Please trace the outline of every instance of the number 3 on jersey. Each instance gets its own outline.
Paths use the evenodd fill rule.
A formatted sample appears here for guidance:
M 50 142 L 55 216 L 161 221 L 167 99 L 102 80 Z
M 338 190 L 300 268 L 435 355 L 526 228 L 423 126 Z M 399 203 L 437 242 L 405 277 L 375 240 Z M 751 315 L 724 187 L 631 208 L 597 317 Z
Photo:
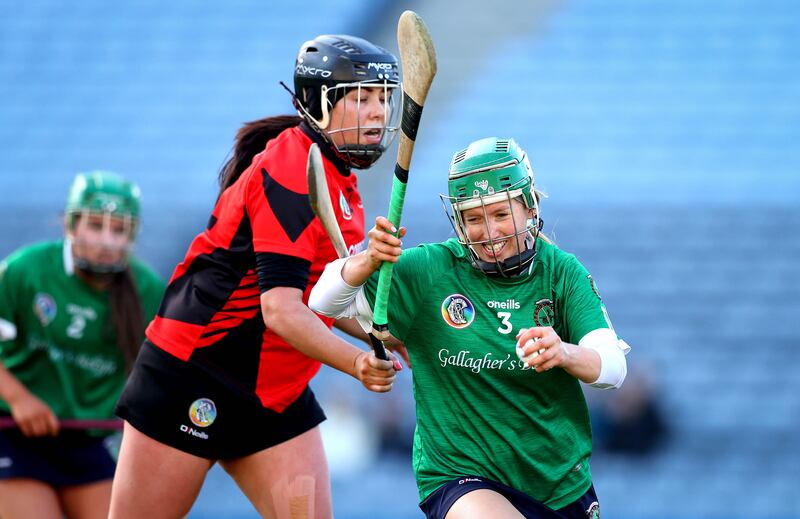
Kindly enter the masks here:
M 510 312 L 499 311 L 501 312 L 497 312 L 497 317 L 501 320 L 501 324 L 497 331 L 503 334 L 508 334 L 512 332 L 513 327 L 509 320 L 511 316 Z

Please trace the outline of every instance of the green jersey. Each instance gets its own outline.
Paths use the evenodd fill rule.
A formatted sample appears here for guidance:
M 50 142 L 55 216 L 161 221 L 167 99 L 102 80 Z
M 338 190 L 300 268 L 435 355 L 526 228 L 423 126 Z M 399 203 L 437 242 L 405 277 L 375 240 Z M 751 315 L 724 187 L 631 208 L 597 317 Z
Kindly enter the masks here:
M 71 258 L 63 240 L 32 245 L 18 250 L 0 264 L 0 361 L 25 387 L 48 405 L 59 418 L 90 419 L 114 418 L 113 408 L 125 383 L 124 358 L 116 344 L 115 332 L 111 323 L 109 292 L 96 290 L 72 273 Z M 130 268 L 141 299 L 144 317 L 149 320 L 157 311 L 165 286 L 154 272 L 131 257 Z M 9 405 L 0 399 L 0 410 L 9 411 Z
M 591 426 L 580 382 L 561 368 L 538 373 L 524 365 L 515 352 L 516 335 L 522 327 L 552 326 L 564 341 L 575 344 L 591 330 L 611 327 L 591 276 L 575 257 L 540 239 L 532 272 L 513 278 L 490 278 L 472 266 L 463 246 L 453 239 L 443 243 L 424 245 L 404 251 L 394 268 L 388 312 L 391 333 L 406 344 L 411 359 L 417 420 L 414 442 L 413 464 L 421 500 L 448 481 L 464 476 L 481 476 L 509 485 L 556 509 L 577 500 L 590 487 Z M 377 284 L 377 273 L 364 285 L 367 298 L 373 305 Z

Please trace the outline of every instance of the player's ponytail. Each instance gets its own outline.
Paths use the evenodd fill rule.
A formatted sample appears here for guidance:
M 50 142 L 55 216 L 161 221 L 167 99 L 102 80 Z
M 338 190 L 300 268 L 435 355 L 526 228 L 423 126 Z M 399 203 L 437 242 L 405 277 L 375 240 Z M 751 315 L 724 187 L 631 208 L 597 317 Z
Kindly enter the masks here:
M 129 373 L 132 368 L 144 336 L 144 316 L 140 298 L 129 267 L 123 271 L 115 274 L 109 287 L 110 301 L 110 318 L 117 345 L 125 360 L 125 373 Z
M 294 115 L 285 115 L 269 117 L 245 123 L 237 132 L 232 156 L 226 161 L 219 174 L 220 194 L 237 180 L 242 173 L 250 166 L 255 155 L 264 150 L 268 141 L 276 137 L 283 131 L 301 123 L 301 117 Z

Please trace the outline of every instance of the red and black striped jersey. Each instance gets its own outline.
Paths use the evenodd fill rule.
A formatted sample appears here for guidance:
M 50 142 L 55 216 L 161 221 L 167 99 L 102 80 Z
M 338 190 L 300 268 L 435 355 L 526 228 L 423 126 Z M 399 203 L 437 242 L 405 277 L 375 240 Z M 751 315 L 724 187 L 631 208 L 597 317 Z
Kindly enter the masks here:
M 175 269 L 158 313 L 147 329 L 148 340 L 182 360 L 195 363 L 230 385 L 256 395 L 264 406 L 279 412 L 296 399 L 319 369 L 321 363 L 302 354 L 265 326 L 260 310 L 260 292 L 256 267 L 256 253 L 276 253 L 310 261 L 309 280 L 303 297 L 304 303 L 327 263 L 338 257 L 321 224 L 309 207 L 306 162 L 312 140 L 299 126 L 284 131 L 269 143 L 237 181 L 223 192 L 215 206 L 207 228 L 194 239 L 183 261 Z M 355 175 L 349 172 L 343 174 L 328 158 L 323 157 L 330 195 L 344 239 L 351 251 L 364 245 L 364 213 Z M 320 317 L 330 329 L 333 319 Z

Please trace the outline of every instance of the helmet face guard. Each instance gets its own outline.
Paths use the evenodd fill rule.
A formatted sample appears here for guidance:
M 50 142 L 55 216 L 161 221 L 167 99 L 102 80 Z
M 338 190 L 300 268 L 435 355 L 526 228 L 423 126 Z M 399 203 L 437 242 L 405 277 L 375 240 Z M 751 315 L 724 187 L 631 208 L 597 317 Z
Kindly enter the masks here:
M 370 167 L 391 144 L 399 129 L 398 122 L 400 112 L 397 108 L 402 105 L 402 89 L 399 84 L 383 82 L 364 81 L 356 83 L 343 83 L 330 88 L 322 85 L 322 119 L 319 123 L 321 128 L 327 129 L 326 133 L 339 153 L 348 157 L 351 166 L 358 168 Z M 361 123 L 361 89 L 380 89 L 384 105 L 382 124 L 374 125 Z M 332 121 L 333 104 L 330 99 L 336 99 L 343 104 L 342 109 L 343 116 L 352 110 L 359 115 L 355 119 L 355 125 L 344 126 L 342 121 Z M 362 141 L 362 133 L 365 129 L 381 133 L 380 142 L 371 144 Z M 358 93 L 355 101 L 349 100 L 347 93 L 355 89 Z M 338 127 L 331 130 L 331 122 Z
M 397 58 L 386 50 L 360 38 L 344 35 L 322 35 L 303 44 L 297 57 L 294 76 L 295 96 L 294 101 L 299 114 L 319 133 L 327 139 L 345 161 L 355 168 L 363 169 L 371 166 L 388 147 L 397 133 L 402 94 L 398 95 L 397 90 L 402 93 Z M 376 88 L 383 89 L 383 97 L 386 101 L 382 126 L 376 127 L 363 125 L 358 117 L 355 124 L 348 127 L 329 130 L 333 108 L 342 98 L 347 102 L 346 95 L 351 89 Z M 380 142 L 372 144 L 361 142 L 360 132 L 365 129 L 373 129 L 381 133 Z M 331 134 L 345 132 L 359 136 L 335 143 Z M 345 112 L 353 110 L 360 114 L 360 101 L 352 105 L 343 107 Z
M 139 188 L 116 174 L 102 171 L 88 173 L 82 173 L 77 176 L 71 187 L 65 212 L 66 226 L 66 234 L 75 265 L 82 270 L 94 274 L 105 274 L 123 271 L 127 267 L 129 254 L 133 247 L 138 224 L 139 212 Z
M 533 173 L 526 155 L 513 139 L 488 138 L 474 142 L 467 148 L 455 154 L 451 163 L 448 182 L 448 195 L 440 195 L 449 220 L 455 231 L 460 243 L 465 246 L 474 267 L 491 276 L 509 277 L 522 273 L 531 266 L 536 253 L 536 239 L 542 226 L 534 184 Z M 510 211 L 514 232 L 505 236 L 492 237 L 488 222 L 487 206 L 503 202 Z M 478 207 L 482 208 L 486 240 L 470 240 L 463 212 Z M 497 246 L 505 241 L 511 242 L 516 249 L 516 253 L 502 261 L 496 254 Z M 524 205 L 531 217 L 517 222 L 513 209 L 514 200 Z M 488 246 L 494 257 L 493 261 L 484 261 L 477 252 L 478 248 Z

